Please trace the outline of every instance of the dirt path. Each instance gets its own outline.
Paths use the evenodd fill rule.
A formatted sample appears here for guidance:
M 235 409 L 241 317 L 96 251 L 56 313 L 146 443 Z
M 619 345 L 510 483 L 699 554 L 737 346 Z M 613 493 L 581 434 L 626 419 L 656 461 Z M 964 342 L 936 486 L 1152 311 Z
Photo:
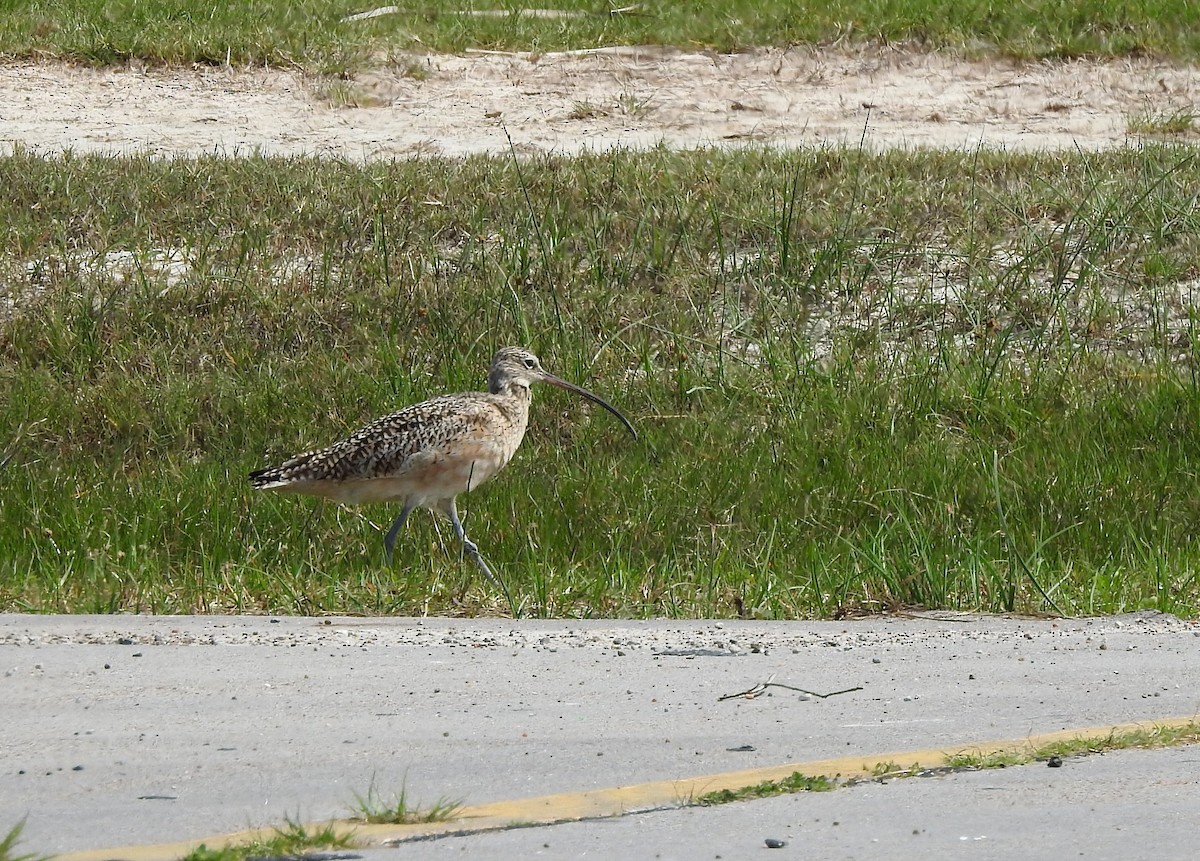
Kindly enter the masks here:
M 889 51 L 772 50 L 740 55 L 691 54 L 662 49 L 632 48 L 573 54 L 430 56 L 341 83 L 284 71 L 81 69 L 59 64 L 0 67 L 0 151 L 19 143 L 39 151 L 149 151 L 157 154 L 264 151 L 281 155 L 320 153 L 352 158 L 507 151 L 509 133 L 519 150 L 568 152 L 616 147 L 764 144 L 782 146 L 866 140 L 872 147 L 973 147 L 979 144 L 1009 149 L 1102 148 L 1129 142 L 1129 118 L 1194 111 L 1200 99 L 1200 68 L 1170 66 L 1146 60 L 1021 64 L 1004 60 L 966 61 L 945 56 Z

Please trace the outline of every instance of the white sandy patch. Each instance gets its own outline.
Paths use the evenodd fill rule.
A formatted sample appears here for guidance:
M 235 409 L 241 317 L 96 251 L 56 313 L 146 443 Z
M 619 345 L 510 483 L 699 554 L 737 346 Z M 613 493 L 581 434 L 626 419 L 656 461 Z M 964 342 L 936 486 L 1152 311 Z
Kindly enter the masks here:
M 0 152 L 21 144 L 37 151 L 116 152 L 329 155 L 352 159 L 509 151 L 509 135 L 518 152 L 562 152 L 655 146 L 857 144 L 864 136 L 870 147 L 994 147 L 1012 150 L 1113 147 L 1129 143 L 1128 119 L 1191 110 L 1200 100 L 1200 68 L 1139 60 L 1022 63 L 1006 60 L 968 61 L 941 54 L 796 48 L 729 55 L 685 53 L 656 47 L 536 55 L 486 54 L 415 56 L 409 59 L 429 72 L 422 81 L 407 75 L 407 61 L 361 75 L 356 81 L 332 83 L 292 71 L 220 69 L 85 69 L 56 64 L 0 66 Z M 350 94 L 370 107 L 337 107 L 329 93 Z

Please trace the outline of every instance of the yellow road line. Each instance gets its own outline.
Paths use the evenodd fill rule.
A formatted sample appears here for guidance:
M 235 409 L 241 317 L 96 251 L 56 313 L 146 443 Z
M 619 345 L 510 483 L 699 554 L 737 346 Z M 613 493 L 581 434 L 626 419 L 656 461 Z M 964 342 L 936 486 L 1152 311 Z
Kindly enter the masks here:
M 403 825 L 364 825 L 342 820 L 306 824 L 309 829 L 332 827 L 337 834 L 352 834 L 361 845 L 374 845 L 436 835 L 474 833 L 522 825 L 534 825 L 608 817 L 687 805 L 694 797 L 726 789 L 734 790 L 767 781 L 781 780 L 797 772 L 808 777 L 853 777 L 871 774 L 877 766 L 885 764 L 924 768 L 945 766 L 948 755 L 965 754 L 981 756 L 1028 752 L 1052 743 L 1084 739 L 1103 739 L 1111 735 L 1158 728 L 1176 728 L 1196 724 L 1196 717 L 1175 717 L 1158 720 L 1065 730 L 1019 738 L 877 754 L 871 754 L 754 768 L 695 777 L 489 803 L 460 808 L 452 821 Z M 267 827 L 172 843 L 92 850 L 56 856 L 57 861 L 176 861 L 202 844 L 212 849 L 275 837 L 275 828 Z

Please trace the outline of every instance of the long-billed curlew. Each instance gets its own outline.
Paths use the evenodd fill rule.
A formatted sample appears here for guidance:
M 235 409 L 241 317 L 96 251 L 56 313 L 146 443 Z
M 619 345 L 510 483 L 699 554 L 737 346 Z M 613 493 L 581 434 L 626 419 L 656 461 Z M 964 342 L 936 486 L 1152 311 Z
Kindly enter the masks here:
M 517 347 L 504 347 L 495 354 L 490 368 L 488 392 L 473 392 L 439 396 L 405 408 L 370 423 L 340 442 L 295 456 L 280 465 L 251 472 L 248 479 L 255 488 L 318 496 L 346 504 L 402 500 L 403 508 L 383 539 L 390 562 L 398 533 L 413 508 L 424 507 L 447 515 L 465 551 L 489 580 L 502 586 L 481 556 L 476 544 L 467 538 L 456 509 L 455 496 L 480 486 L 504 467 L 514 455 L 527 429 L 532 383 L 545 382 L 586 397 L 616 416 L 636 439 L 637 433 L 627 418 L 602 398 L 543 370 L 536 355 Z

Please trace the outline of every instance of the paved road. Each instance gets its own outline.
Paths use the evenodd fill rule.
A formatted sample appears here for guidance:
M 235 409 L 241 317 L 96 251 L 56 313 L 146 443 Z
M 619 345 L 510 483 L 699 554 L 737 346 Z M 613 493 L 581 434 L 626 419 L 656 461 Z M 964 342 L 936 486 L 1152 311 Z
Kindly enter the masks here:
M 849 756 L 866 758 L 924 748 L 963 750 L 984 742 L 1063 730 L 1194 715 L 1200 712 L 1200 625 L 1143 614 L 1096 620 L 1038 621 L 956 616 L 821 623 L 440 620 L 0 615 L 0 830 L 26 816 L 24 851 L 59 853 L 185 840 L 257 825 L 345 816 L 372 785 L 386 796 L 404 787 L 413 802 L 453 799 L 473 805 Z M 702 809 L 665 810 L 611 819 L 471 835 L 358 853 L 371 860 L 434 857 L 740 858 L 765 849 L 766 836 L 788 841 L 778 857 L 891 858 L 1191 857 L 1200 798 L 1200 748 L 1124 752 L 1065 763 L 907 780 Z M 718 699 L 768 680 L 823 693 L 861 685 L 862 689 L 823 700 L 776 687 L 757 699 Z

